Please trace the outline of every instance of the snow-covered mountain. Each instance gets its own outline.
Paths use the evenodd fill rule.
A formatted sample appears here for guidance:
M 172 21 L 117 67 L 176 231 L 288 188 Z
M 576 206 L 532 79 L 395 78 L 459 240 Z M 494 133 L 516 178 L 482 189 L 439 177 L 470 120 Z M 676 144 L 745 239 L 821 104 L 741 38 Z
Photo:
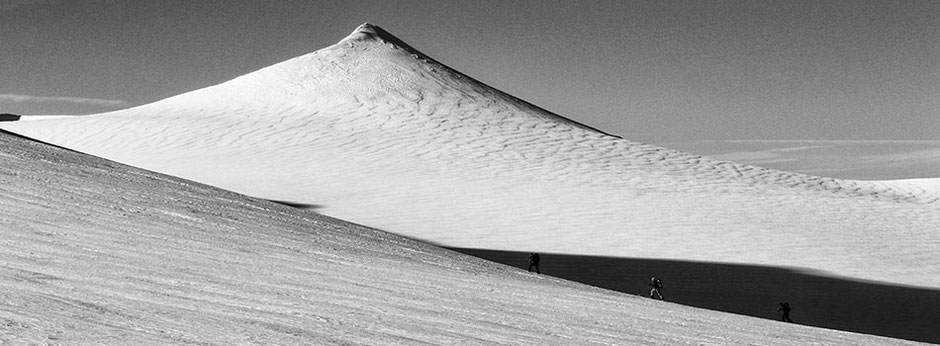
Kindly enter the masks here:
M 311 206 L 327 215 L 447 246 L 595 255 L 727 262 L 810 268 L 853 278 L 940 288 L 940 185 L 937 180 L 899 181 L 851 181 L 796 174 L 717 160 L 623 139 L 551 113 L 492 88 L 431 59 L 376 26 L 365 24 L 335 45 L 236 78 L 231 81 L 126 110 L 81 117 L 0 123 L 0 128 L 90 154 L 257 197 Z

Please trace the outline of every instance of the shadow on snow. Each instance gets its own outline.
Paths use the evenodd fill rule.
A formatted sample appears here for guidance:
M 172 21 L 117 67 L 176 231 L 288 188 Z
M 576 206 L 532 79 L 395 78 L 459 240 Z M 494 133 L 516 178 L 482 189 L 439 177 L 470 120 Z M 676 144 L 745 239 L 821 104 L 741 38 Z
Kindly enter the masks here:
M 729 264 L 556 254 L 541 254 L 540 270 L 545 274 L 616 291 L 644 296 L 649 296 L 648 282 L 651 276 L 661 278 L 664 285 L 662 293 L 667 301 L 692 306 L 776 320 L 780 318 L 778 310 L 779 302 L 789 302 L 792 308 L 791 317 L 795 323 L 840 330 L 934 343 L 940 343 L 940 328 L 935 327 L 940 318 L 940 290 L 934 290 L 845 279 L 796 270 L 771 267 Z M 524 269 L 528 267 L 528 253 L 460 248 L 450 248 L 458 252 Z

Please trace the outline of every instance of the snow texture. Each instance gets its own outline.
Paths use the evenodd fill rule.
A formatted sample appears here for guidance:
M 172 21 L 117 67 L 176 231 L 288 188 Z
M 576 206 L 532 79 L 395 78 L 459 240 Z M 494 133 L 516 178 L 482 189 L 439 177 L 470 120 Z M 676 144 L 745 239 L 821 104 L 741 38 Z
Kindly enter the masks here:
M 305 211 L 0 133 L 0 286 L 0 341 L 4 344 L 162 344 L 236 345 L 413 344 L 661 345 L 746 344 L 777 345 L 914 345 L 907 341 L 808 327 L 660 302 L 534 274 L 474 258 L 409 239 Z
M 0 128 L 100 157 L 261 198 L 313 206 L 320 213 L 437 244 L 455 247 L 738 263 L 804 268 L 857 279 L 933 288 L 940 288 L 940 180 L 880 181 L 843 180 L 785 172 L 712 159 L 616 137 L 562 117 L 494 89 L 429 58 L 376 26 L 365 24 L 337 44 L 216 85 L 130 109 L 89 116 L 0 123 Z

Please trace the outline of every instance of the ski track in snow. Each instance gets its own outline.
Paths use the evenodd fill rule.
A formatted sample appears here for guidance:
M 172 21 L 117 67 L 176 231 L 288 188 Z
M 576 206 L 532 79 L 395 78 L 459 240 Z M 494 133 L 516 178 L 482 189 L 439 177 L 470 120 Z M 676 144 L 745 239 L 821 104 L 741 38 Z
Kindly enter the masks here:
M 91 116 L 0 124 L 10 131 L 101 157 L 267 199 L 322 206 L 320 213 L 438 244 L 457 247 L 740 263 L 806 268 L 854 278 L 935 288 L 940 287 L 940 202 L 940 180 L 880 181 L 850 181 L 791 173 L 716 160 L 611 136 L 568 120 L 500 92 L 436 62 L 378 28 L 366 25 L 335 45 L 214 86 L 131 109 Z
M 726 344 L 914 345 L 906 341 L 795 325 L 660 302 L 529 273 L 365 227 L 168 176 L 150 172 L 0 133 L 0 314 L 0 342 L 14 344 L 189 344 L 212 345 L 282 344 L 473 344 L 681 345 Z

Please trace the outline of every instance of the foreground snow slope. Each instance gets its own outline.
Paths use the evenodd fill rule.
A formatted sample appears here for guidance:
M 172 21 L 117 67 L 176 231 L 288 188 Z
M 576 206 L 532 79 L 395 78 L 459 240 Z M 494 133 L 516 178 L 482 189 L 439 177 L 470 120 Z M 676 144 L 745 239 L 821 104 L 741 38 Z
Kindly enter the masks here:
M 720 161 L 618 138 L 573 122 L 498 91 L 434 61 L 375 26 L 364 25 L 336 45 L 256 71 L 227 82 L 132 109 L 78 118 L 3 123 L 2 128 L 105 158 L 263 198 L 315 206 L 322 213 L 420 239 L 455 247 L 745 263 L 812 268 L 855 278 L 940 288 L 940 190 L 934 180 L 886 182 L 852 181 L 809 176 Z
M 905 345 L 913 342 L 794 325 L 659 302 L 529 273 L 309 212 L 142 170 L 0 133 L 0 340 L 17 344 L 285 344 L 622 344 L 742 344 Z

